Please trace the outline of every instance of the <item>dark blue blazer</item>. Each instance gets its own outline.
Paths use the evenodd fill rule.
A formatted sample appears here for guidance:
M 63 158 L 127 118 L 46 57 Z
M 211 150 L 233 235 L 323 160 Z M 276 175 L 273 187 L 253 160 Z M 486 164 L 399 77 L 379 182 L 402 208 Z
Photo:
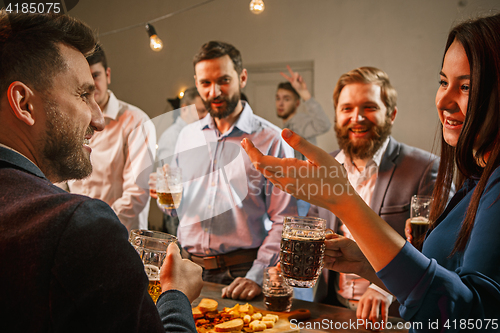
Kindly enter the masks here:
M 102 201 L 68 193 L 53 185 L 33 163 L 15 151 L 0 146 L 0 276 L 0 306 L 1 326 L 13 332 L 163 332 L 167 331 L 194 332 L 195 328 L 188 299 L 185 295 L 177 291 L 164 293 L 158 301 L 157 308 L 147 293 L 148 280 L 139 256 L 128 242 L 127 231 L 110 207 Z

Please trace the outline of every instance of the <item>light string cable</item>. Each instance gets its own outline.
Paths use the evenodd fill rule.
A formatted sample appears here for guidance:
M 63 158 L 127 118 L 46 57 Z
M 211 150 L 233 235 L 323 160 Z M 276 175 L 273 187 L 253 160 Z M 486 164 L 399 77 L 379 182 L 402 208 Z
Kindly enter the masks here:
M 143 27 L 148 23 L 153 23 L 173 16 L 181 13 L 209 3 L 214 1 L 216 0 L 206 0 L 206 1 L 181 9 L 175 12 L 170 13 L 159 17 L 148 21 L 143 23 L 140 23 L 129 26 L 123 28 L 117 29 L 100 34 L 98 35 L 101 37 L 113 34 L 132 29 L 138 27 Z

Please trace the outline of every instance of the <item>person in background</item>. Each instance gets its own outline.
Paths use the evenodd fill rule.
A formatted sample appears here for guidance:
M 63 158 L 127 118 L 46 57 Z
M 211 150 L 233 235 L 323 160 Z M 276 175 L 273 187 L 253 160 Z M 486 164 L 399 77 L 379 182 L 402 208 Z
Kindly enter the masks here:
M 106 122 L 104 130 L 94 135 L 90 141 L 89 145 L 93 150 L 92 160 L 93 164 L 93 173 L 85 179 L 68 181 L 69 192 L 85 195 L 102 200 L 109 204 L 129 231 L 135 229 L 147 229 L 149 211 L 148 178 L 154 167 L 156 140 L 156 134 L 154 126 L 145 112 L 134 106 L 117 99 L 108 86 L 111 82 L 111 70 L 108 66 L 106 56 L 102 48 L 98 45 L 94 54 L 87 58 L 96 87 L 95 92 L 95 99 L 102 111 Z
M 283 126 L 292 130 L 305 138 L 310 142 L 316 145 L 316 137 L 327 132 L 331 128 L 331 123 L 329 118 L 321 106 L 310 93 L 301 75 L 296 72 L 293 72 L 289 65 L 287 66 L 290 76 L 283 73 L 280 74 L 288 81 L 279 84 L 277 88 L 276 97 L 276 106 L 277 116 L 283 120 Z M 301 102 L 301 98 L 304 102 L 306 113 L 298 112 L 298 108 Z M 303 155 L 295 150 L 295 157 L 299 159 L 304 159 Z
M 157 160 L 162 162 L 162 164 L 170 164 L 171 161 L 174 155 L 174 151 L 178 136 L 181 131 L 186 125 L 198 120 L 203 119 L 208 113 L 196 87 L 192 87 L 185 90 L 182 98 L 180 102 L 179 116 L 175 120 L 175 121 L 168 129 L 163 132 L 158 141 Z
M 275 189 L 270 182 L 255 169 L 240 147 L 240 141 L 244 138 L 253 138 L 261 149 L 274 156 L 293 157 L 293 151 L 279 138 L 279 128 L 254 114 L 249 104 L 240 100 L 240 92 L 247 82 L 247 71 L 243 68 L 241 54 L 234 46 L 223 42 L 212 41 L 203 45 L 193 60 L 196 86 L 209 114 L 201 120 L 188 125 L 181 131 L 176 146 L 172 166 L 182 168 L 184 186 L 182 199 L 179 208 L 175 211 L 179 217 L 178 239 L 187 256 L 204 268 L 203 280 L 229 285 L 223 289 L 222 296 L 235 299 L 250 300 L 260 294 L 264 268 L 276 264 L 279 251 L 283 219 L 287 215 L 297 216 L 296 200 L 290 195 Z M 266 222 L 272 222 L 270 230 L 266 230 Z
M 163 292 L 155 305 L 148 293 L 148 281 L 142 261 L 134 248 L 129 244 L 127 231 L 109 205 L 100 200 L 68 193 L 52 183 L 83 178 L 92 173 L 91 150 L 88 144 L 93 135 L 104 129 L 105 121 L 94 96 L 96 87 L 85 56 L 93 51 L 96 43 L 92 29 L 81 22 L 66 15 L 30 14 L 8 14 L 3 9 L 0 13 L 0 128 L 0 253 L 2 296 L 0 308 L 3 326 L 21 332 L 196 332 L 196 327 L 191 312 L 190 302 L 197 298 L 202 286 L 201 269 L 188 260 L 183 260 L 176 245 L 170 246 L 161 272 L 160 281 Z
M 326 244 L 325 267 L 345 273 L 355 273 L 392 292 L 401 304 L 400 313 L 402 318 L 413 323 L 410 332 L 448 331 L 453 332 L 466 329 L 484 332 L 497 332 L 500 319 L 500 270 L 498 264 L 500 260 L 500 225 L 497 220 L 500 214 L 500 70 L 500 13 L 463 22 L 452 29 L 448 36 L 440 72 L 440 82 L 435 101 L 442 130 L 440 166 L 433 194 L 435 204 L 431 208 L 430 219 L 432 224 L 420 252 L 402 237 L 372 210 L 355 194 L 347 178 L 340 173 L 333 176 L 319 170 L 338 170 L 343 167 L 332 157 L 289 130 L 284 130 L 282 136 L 293 147 L 305 154 L 309 161 L 283 160 L 270 156 L 264 156 L 245 138 L 242 143 L 254 164 L 277 186 L 335 213 L 349 229 L 356 241 L 336 235 L 329 235 Z M 323 186 L 324 192 L 309 196 L 296 193 L 299 186 Z M 447 205 L 455 175 L 459 189 Z M 308 175 L 300 177 L 293 170 L 301 166 L 308 168 Z M 337 187 L 335 193 L 326 190 Z M 370 318 L 376 322 L 380 318 Z
M 340 149 L 330 153 L 345 168 L 349 181 L 361 198 L 401 236 L 405 236 L 405 222 L 410 216 L 410 202 L 413 195 L 432 195 L 439 165 L 437 156 L 417 148 L 396 141 L 390 134 L 398 111 L 397 104 L 397 92 L 384 71 L 374 67 L 359 67 L 341 75 L 334 89 L 333 96 L 335 111 L 335 123 L 334 127 Z M 358 318 L 364 319 L 381 316 L 386 322 L 393 299 L 391 294 L 355 274 L 337 274 L 324 269 L 324 276 L 327 281 L 327 286 L 317 288 L 316 300 L 335 305 L 341 305 L 357 311 Z M 334 214 L 323 208 L 312 206 L 309 215 L 325 218 L 330 228 L 348 238 L 352 238 L 350 231 Z M 391 315 L 397 315 L 398 305 L 396 301 L 391 308 Z
M 174 151 L 178 136 L 181 131 L 186 125 L 198 120 L 203 119 L 208 113 L 196 87 L 192 87 L 185 90 L 182 98 L 180 102 L 180 113 L 173 124 L 168 129 L 163 132 L 158 141 L 158 146 L 156 159 L 161 165 L 170 164 L 174 155 Z M 163 229 L 167 232 L 173 235 L 177 235 L 177 231 L 179 220 L 177 216 L 171 216 L 167 214 L 163 214 Z M 151 187 L 156 185 L 156 173 L 151 173 L 149 183 Z M 153 196 L 155 200 L 157 198 Z

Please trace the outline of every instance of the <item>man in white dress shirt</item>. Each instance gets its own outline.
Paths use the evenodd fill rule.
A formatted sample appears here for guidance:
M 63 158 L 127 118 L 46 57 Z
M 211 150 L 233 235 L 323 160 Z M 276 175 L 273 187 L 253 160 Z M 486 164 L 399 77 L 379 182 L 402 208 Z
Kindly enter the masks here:
M 174 151 L 178 137 L 182 129 L 187 125 L 193 122 L 204 118 L 208 113 L 196 87 L 192 87 L 185 90 L 182 98 L 180 104 L 179 114 L 172 125 L 168 129 L 163 132 L 158 141 L 157 160 L 161 165 L 170 164 L 174 155 Z M 173 235 L 177 235 L 177 231 L 179 220 L 177 216 L 171 216 L 167 214 L 163 214 L 163 229 L 167 232 Z M 150 181 L 156 182 L 156 173 L 153 173 L 150 177 Z

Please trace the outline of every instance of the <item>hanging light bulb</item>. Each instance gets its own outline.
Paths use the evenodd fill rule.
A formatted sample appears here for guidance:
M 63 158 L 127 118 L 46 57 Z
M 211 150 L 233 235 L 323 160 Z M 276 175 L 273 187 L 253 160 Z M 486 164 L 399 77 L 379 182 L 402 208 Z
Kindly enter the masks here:
M 146 24 L 146 30 L 150 38 L 150 46 L 152 50 L 157 52 L 163 49 L 163 43 L 161 40 L 157 35 L 155 28 L 150 24 L 148 24 L 150 23 Z
M 252 0 L 250 3 L 250 11 L 255 14 L 259 14 L 263 12 L 265 8 L 265 6 L 263 0 Z

